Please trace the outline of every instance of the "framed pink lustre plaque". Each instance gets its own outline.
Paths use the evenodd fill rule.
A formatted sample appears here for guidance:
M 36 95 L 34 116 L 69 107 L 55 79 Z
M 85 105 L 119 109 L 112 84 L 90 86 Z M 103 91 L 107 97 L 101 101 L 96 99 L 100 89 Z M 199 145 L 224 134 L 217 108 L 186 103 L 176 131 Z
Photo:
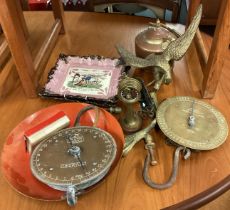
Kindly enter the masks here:
M 68 56 L 61 53 L 54 68 L 52 68 L 48 76 L 48 80 L 41 92 L 40 91 L 39 96 L 73 101 L 80 101 L 95 104 L 101 106 L 109 106 L 117 101 L 118 84 L 123 71 L 123 66 L 118 65 L 119 61 L 118 59 L 114 59 L 97 56 L 85 56 L 81 57 L 77 56 Z

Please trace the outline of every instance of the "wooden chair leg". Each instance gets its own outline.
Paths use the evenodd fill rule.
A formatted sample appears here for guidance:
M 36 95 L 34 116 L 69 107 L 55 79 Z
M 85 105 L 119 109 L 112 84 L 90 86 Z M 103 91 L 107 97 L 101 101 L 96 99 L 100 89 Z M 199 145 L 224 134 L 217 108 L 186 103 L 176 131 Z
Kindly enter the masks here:
M 201 37 L 199 34 L 199 30 L 196 34 L 195 39 L 196 45 L 201 53 L 201 60 L 204 60 L 201 64 L 203 72 L 203 77 L 202 90 L 201 90 L 203 98 L 213 98 L 219 81 L 224 63 L 225 58 L 225 54 L 226 54 L 229 46 L 230 36 L 230 0 L 222 0 L 221 10 L 220 8 L 218 20 L 211 48 L 209 56 L 205 51 Z M 189 24 L 195 13 L 196 9 L 202 0 L 193 0 L 190 4 L 189 12 L 188 17 L 188 22 Z
M 21 27 L 23 30 L 24 35 L 26 39 L 28 38 L 29 34 L 26 23 L 24 16 L 22 12 L 22 8 L 21 4 L 19 0 L 14 0 L 15 5 L 17 10 L 18 16 L 20 23 Z
M 21 11 L 22 8 L 19 1 L 18 0 L 14 0 L 16 8 L 17 8 L 18 16 L 19 20 L 21 24 L 21 26 L 23 29 L 24 34 L 27 39 L 29 34 L 27 27 L 25 19 L 23 13 Z M 3 33 L 1 26 L 0 24 L 0 34 Z
M 29 34 L 25 20 L 24 16 L 22 12 L 19 11 L 21 11 L 21 7 L 20 2 L 16 0 L 15 2 L 15 6 L 16 6 L 19 19 L 21 27 L 23 30 L 24 35 L 27 40 L 29 36 Z M 7 41 L 5 40 L 4 40 L 1 45 L 0 48 L 0 66 L 1 66 L 3 62 L 4 62 L 6 58 L 10 56 L 10 51 L 8 47 Z M 0 27 L 0 34 L 3 33 L 1 26 Z
M 17 11 L 17 9 L 14 4 L 14 1 L 4 0 L 2 0 L 0 6 L 0 22 L 4 32 L 7 41 L 15 64 L 22 84 L 24 90 L 27 96 L 28 97 L 32 98 L 37 96 L 36 91 L 36 83 L 35 85 L 33 79 L 34 71 L 34 67 L 32 58 L 31 53 L 27 45 L 23 30 L 20 26 L 20 22 L 18 18 L 18 13 L 22 13 L 22 10 Z
M 7 41 L 4 39 L 2 43 L 0 45 L 0 67 L 5 63 L 6 59 L 10 56 L 10 52 L 8 46 Z
M 214 36 L 212 43 L 211 49 L 206 67 L 203 73 L 204 73 L 203 85 L 202 90 L 202 94 L 204 98 L 212 98 L 214 95 L 220 78 L 224 63 L 226 52 L 227 54 L 229 44 L 230 30 L 230 1 L 228 0 L 222 0 L 222 4 L 220 10 L 218 19 Z
M 52 7 L 55 20 L 56 19 L 60 19 L 62 24 L 62 28 L 61 29 L 60 34 L 64 34 L 65 32 L 65 25 L 64 12 L 63 5 L 61 0 L 51 0 L 52 4 Z

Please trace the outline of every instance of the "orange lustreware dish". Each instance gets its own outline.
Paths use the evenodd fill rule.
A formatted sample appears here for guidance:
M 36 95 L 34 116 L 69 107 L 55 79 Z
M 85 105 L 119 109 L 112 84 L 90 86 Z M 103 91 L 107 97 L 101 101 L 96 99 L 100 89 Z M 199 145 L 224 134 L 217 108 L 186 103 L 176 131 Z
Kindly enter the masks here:
M 60 200 L 64 199 L 65 195 L 63 191 L 55 190 L 37 180 L 32 174 L 30 167 L 30 154 L 26 150 L 24 135 L 25 131 L 40 123 L 60 111 L 63 111 L 70 119 L 70 127 L 74 126 L 74 122 L 78 112 L 84 107 L 88 104 L 78 103 L 63 103 L 61 104 L 55 105 L 41 110 L 31 115 L 25 119 L 14 128 L 8 136 L 3 148 L 1 159 L 1 165 L 2 171 L 6 179 L 11 186 L 17 191 L 22 194 L 33 198 L 45 200 Z M 102 109 L 102 113 L 99 118 L 98 123 L 98 127 L 110 133 L 115 140 L 117 145 L 117 152 L 116 157 L 109 172 L 106 176 L 111 172 L 118 162 L 122 154 L 124 143 L 124 137 L 123 132 L 116 118 L 106 111 Z M 96 115 L 94 110 L 90 110 L 83 115 L 80 122 L 82 126 L 83 125 L 92 126 L 94 122 Z M 96 184 L 87 190 L 94 188 Z

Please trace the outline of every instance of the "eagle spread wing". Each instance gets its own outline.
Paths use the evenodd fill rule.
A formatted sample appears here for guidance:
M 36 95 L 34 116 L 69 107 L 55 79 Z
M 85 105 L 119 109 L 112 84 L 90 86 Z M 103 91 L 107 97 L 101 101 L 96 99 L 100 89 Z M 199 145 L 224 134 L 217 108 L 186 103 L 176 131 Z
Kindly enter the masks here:
M 200 5 L 197 10 L 195 16 L 194 16 L 192 21 L 185 33 L 174 41 L 171 42 L 168 46 L 163 53 L 164 58 L 169 61 L 172 60 L 177 60 L 181 59 L 186 52 L 192 41 L 199 25 L 202 13 L 202 5 Z

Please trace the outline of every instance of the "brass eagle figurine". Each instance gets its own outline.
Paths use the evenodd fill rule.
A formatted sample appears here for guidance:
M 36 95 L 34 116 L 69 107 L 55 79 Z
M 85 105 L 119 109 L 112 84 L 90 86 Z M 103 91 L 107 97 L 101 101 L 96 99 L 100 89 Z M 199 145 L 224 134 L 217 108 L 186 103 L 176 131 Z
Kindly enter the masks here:
M 185 33 L 175 40 L 171 42 L 168 46 L 163 52 L 162 54 L 155 54 L 153 53 L 147 56 L 145 59 L 137 57 L 131 53 L 120 46 L 117 46 L 118 53 L 119 53 L 121 57 L 120 59 L 122 63 L 126 66 L 130 66 L 138 68 L 152 67 L 156 67 L 154 71 L 159 71 L 162 75 L 160 83 L 162 82 L 166 84 L 170 83 L 172 79 L 171 72 L 172 64 L 174 60 L 180 60 L 186 52 L 190 45 L 193 39 L 199 25 L 202 13 L 202 5 L 200 5 L 197 9 L 196 13 L 191 23 L 185 32 Z

